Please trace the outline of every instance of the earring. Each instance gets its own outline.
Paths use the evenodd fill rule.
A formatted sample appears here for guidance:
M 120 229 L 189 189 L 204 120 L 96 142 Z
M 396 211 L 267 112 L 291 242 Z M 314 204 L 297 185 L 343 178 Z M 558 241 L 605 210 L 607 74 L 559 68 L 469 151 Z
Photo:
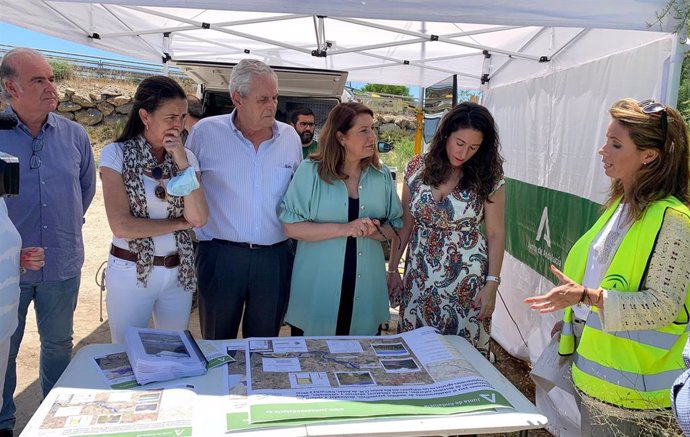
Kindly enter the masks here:
M 647 162 L 645 161 L 641 164 L 643 164 L 643 166 L 647 165 Z
M 145 129 L 147 132 L 149 128 L 148 124 L 145 124 Z

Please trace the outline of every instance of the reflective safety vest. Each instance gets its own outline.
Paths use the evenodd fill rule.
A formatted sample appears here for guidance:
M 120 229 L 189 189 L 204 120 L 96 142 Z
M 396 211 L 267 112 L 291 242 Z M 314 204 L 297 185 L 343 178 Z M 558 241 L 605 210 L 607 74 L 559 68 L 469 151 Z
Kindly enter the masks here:
M 610 332 L 603 331 L 597 309 L 593 306 L 582 333 L 572 367 L 573 382 L 579 390 L 592 397 L 611 404 L 632 409 L 653 409 L 670 407 L 669 391 L 675 379 L 684 369 L 682 352 L 688 336 L 690 299 L 687 288 L 684 306 L 673 322 L 659 329 Z M 641 219 L 634 222 L 620 244 L 599 286 L 604 289 L 620 292 L 634 292 L 639 291 L 667 209 L 671 208 L 690 217 L 690 210 L 673 196 L 648 205 Z M 585 271 L 589 248 L 593 241 L 609 220 L 620 203 L 620 199 L 608 208 L 597 221 L 575 244 L 569 253 L 564 266 L 564 273 L 580 284 Z M 564 312 L 564 322 L 559 348 L 559 355 L 570 355 L 576 350 L 572 327 L 573 310 L 569 307 Z

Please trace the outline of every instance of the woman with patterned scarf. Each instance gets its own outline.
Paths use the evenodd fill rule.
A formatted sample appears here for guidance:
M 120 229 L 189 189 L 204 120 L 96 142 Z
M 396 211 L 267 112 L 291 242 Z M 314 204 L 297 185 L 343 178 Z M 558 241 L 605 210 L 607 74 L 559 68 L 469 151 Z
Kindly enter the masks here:
M 113 236 L 106 276 L 107 297 L 106 301 L 112 342 L 123 343 L 128 327 L 147 327 L 151 315 L 156 328 L 177 330 L 186 329 L 189 318 L 193 292 L 197 286 L 191 235 L 191 228 L 205 225 L 208 214 L 208 207 L 197 177 L 198 163 L 192 152 L 184 148 L 180 136 L 187 110 L 186 93 L 174 80 L 163 76 L 153 76 L 142 81 L 135 94 L 132 108 L 122 134 L 116 141 L 103 149 L 100 161 L 100 169 L 106 213 Z

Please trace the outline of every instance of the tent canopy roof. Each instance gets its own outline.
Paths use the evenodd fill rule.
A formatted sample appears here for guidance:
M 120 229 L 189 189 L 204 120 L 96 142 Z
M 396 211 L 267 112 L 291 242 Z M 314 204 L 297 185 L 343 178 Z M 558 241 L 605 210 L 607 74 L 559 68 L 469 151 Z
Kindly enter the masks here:
M 514 75 L 530 76 L 627 49 L 661 37 L 677 28 L 676 11 L 667 12 L 667 0 L 613 0 L 601 1 L 495 0 L 407 0 L 392 2 L 385 0 L 304 0 L 299 2 L 278 0 L 238 1 L 218 0 L 116 0 L 106 4 L 81 1 L 0 0 L 3 21 L 95 47 L 156 62 L 162 59 L 237 62 L 244 57 L 255 57 L 275 66 L 346 70 L 354 81 L 428 86 L 456 73 L 461 87 L 477 89 L 488 78 L 492 83 L 509 82 Z M 594 29 L 626 29 L 624 38 L 619 32 L 590 33 Z

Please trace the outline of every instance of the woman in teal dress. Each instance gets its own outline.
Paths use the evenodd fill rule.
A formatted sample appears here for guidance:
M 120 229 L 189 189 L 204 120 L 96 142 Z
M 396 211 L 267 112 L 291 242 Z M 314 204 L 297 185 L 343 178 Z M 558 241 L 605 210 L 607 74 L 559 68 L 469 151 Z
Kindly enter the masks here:
M 395 229 L 402 226 L 402 207 L 389 169 L 380 162 L 376 146 L 377 140 L 373 127 L 374 121 L 372 110 L 359 103 L 350 102 L 337 105 L 330 113 L 320 135 L 320 149 L 314 157 L 303 161 L 293 177 L 281 206 L 280 218 L 289 237 L 299 240 L 293 268 L 290 299 L 285 321 L 293 327 L 293 335 L 323 336 L 340 335 L 375 335 L 380 324 L 389 320 L 389 310 L 384 257 L 381 241 L 390 240 L 395 236 Z

